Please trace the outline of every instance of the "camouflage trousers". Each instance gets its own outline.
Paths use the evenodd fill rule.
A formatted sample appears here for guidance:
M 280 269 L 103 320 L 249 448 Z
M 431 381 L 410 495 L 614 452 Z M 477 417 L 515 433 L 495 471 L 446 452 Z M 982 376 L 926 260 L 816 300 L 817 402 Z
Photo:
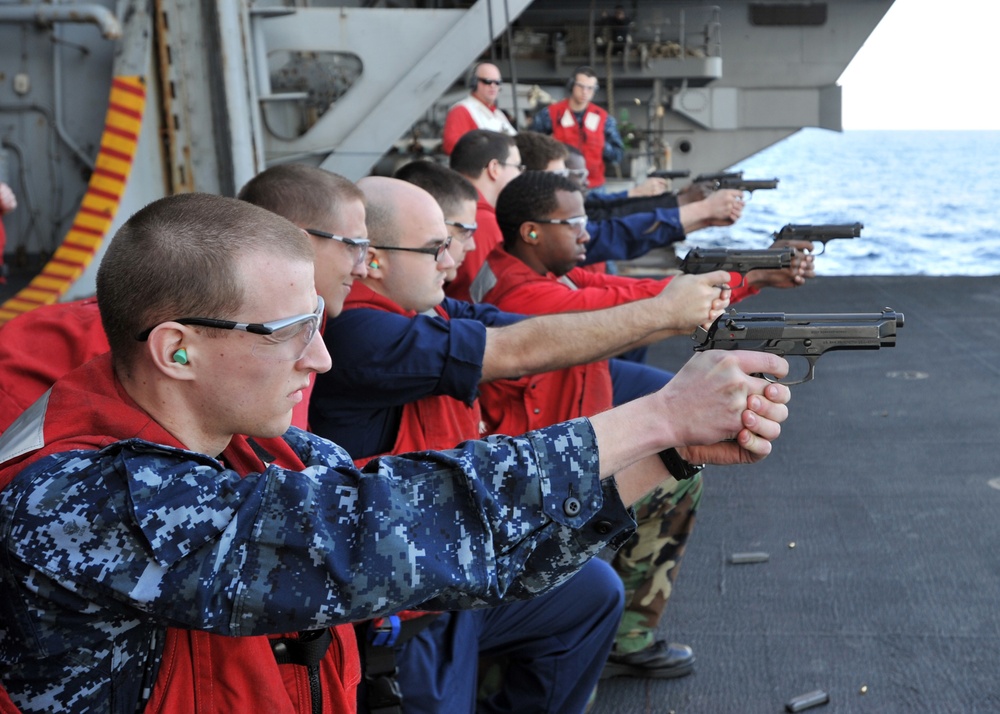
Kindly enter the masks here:
M 701 473 L 692 478 L 679 482 L 671 478 L 634 505 L 637 531 L 617 553 L 612 562 L 612 566 L 621 578 L 625 589 L 625 612 L 615 640 L 615 651 L 625 654 L 643 649 L 653 644 L 657 629 L 671 595 L 702 494 Z

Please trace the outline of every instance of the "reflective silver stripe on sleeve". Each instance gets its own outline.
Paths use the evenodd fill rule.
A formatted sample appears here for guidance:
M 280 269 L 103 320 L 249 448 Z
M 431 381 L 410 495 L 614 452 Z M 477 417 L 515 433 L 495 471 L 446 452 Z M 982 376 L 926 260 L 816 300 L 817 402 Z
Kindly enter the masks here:
M 29 452 L 39 449 L 44 445 L 44 419 L 51 390 L 48 390 L 12 424 L 0 437 L 0 464 Z

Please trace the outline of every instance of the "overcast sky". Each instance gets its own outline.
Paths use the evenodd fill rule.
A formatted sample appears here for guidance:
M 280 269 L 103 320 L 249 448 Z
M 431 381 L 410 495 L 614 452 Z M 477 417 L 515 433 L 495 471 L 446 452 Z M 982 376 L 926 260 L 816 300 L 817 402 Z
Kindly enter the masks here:
M 843 89 L 843 125 L 845 129 L 982 129 L 1000 130 L 1000 39 L 1000 0 L 895 0 L 891 8 L 840 78 Z

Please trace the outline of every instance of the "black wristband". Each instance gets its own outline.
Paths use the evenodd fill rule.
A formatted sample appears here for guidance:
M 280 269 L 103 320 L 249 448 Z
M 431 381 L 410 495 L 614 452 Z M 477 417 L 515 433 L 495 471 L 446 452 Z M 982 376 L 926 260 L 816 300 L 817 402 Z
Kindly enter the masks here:
M 659 452 L 658 455 L 670 474 L 678 481 L 689 479 L 702 471 L 706 465 L 702 464 L 692 464 L 682 458 L 675 448 L 670 448 Z

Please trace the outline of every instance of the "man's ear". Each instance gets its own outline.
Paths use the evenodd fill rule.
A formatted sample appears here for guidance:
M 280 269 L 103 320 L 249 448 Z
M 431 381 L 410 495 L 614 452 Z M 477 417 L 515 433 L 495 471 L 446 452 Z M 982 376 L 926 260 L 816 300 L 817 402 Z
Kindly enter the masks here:
M 365 259 L 365 264 L 367 272 L 367 278 L 372 278 L 378 280 L 382 280 L 381 268 L 382 266 L 381 259 L 374 248 L 369 247 Z
M 522 224 L 519 231 L 521 241 L 531 245 L 537 244 L 539 240 L 538 227 L 536 223 L 528 221 Z
M 500 172 L 504 168 L 498 159 L 491 159 L 484 170 L 490 180 L 495 181 L 498 179 Z
M 199 355 L 193 339 L 194 332 L 178 323 L 166 322 L 156 326 L 150 334 L 144 347 L 148 357 L 160 372 L 171 378 L 185 381 L 194 379 Z

